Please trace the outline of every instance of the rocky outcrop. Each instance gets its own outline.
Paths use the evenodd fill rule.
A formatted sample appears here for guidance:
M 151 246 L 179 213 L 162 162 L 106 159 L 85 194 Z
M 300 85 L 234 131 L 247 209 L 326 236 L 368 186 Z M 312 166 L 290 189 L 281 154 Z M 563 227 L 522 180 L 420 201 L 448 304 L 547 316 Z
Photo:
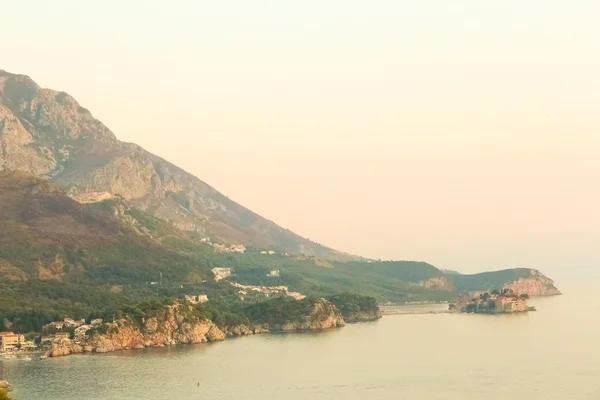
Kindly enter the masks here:
M 337 307 L 325 299 L 321 298 L 315 302 L 309 315 L 304 316 L 300 321 L 292 321 L 280 324 L 270 324 L 269 329 L 272 331 L 280 331 L 287 332 L 313 330 L 322 330 L 345 326 L 345 322 L 340 311 L 337 308 Z
M 368 322 L 377 320 L 381 318 L 383 314 L 380 309 L 372 311 L 364 311 L 354 312 L 344 316 L 345 322 L 349 323 L 364 322 Z
M 512 290 L 516 295 L 525 294 L 532 296 L 547 296 L 560 295 L 561 293 L 554 285 L 554 281 L 540 273 L 538 270 L 531 270 L 531 276 L 526 278 L 521 278 L 515 281 L 505 284 L 503 288 Z
M 229 337 L 244 336 L 272 332 L 287 332 L 313 330 L 321 330 L 345 326 L 345 321 L 337 307 L 322 297 L 312 305 L 310 312 L 299 320 L 276 324 L 236 325 L 227 327 L 223 330 L 209 320 L 198 318 L 193 315 L 193 306 L 178 304 L 167 307 L 161 314 L 146 320 L 140 325 L 129 318 L 124 318 L 108 325 L 107 332 L 103 334 L 92 333 L 90 338 L 83 343 L 77 344 L 70 341 L 63 341 L 54 345 L 45 355 L 49 357 L 58 357 L 81 353 L 106 353 L 120 350 L 141 349 L 148 347 L 163 347 L 181 344 L 191 344 L 222 341 Z
M 58 343 L 55 343 L 51 349 L 47 351 L 45 355 L 48 357 L 59 357 L 82 353 L 85 351 L 84 347 L 69 340 L 65 340 Z
M 225 333 L 210 321 L 199 319 L 189 315 L 190 306 L 177 304 L 172 306 L 168 306 L 165 312 L 158 316 L 147 319 L 141 327 L 127 319 L 119 320 L 110 326 L 107 333 L 102 335 L 95 335 L 86 343 L 96 352 L 103 353 L 117 350 L 150 347 L 160 347 L 181 344 L 191 344 L 225 340 Z
M 0 380 L 0 392 L 8 392 L 12 390 L 12 386 L 11 385 L 8 381 L 2 380 Z
M 279 248 L 284 251 L 333 260 L 352 260 L 356 257 L 327 248 L 297 235 L 256 214 L 231 200 L 194 176 L 136 145 L 119 141 L 113 133 L 67 93 L 41 88 L 29 77 L 10 73 L 0 70 L 0 170 L 23 170 L 38 176 L 49 177 L 72 197 L 85 202 L 100 201 L 119 194 L 134 206 L 171 223 L 179 229 L 198 232 L 213 237 L 221 242 L 250 244 L 262 248 Z

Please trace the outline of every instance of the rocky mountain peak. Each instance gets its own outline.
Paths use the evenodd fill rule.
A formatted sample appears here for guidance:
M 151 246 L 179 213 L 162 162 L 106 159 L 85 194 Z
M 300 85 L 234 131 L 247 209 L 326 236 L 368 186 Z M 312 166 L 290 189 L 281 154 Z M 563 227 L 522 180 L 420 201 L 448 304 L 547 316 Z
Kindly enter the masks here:
M 328 259 L 354 259 L 350 255 L 337 252 L 312 242 L 278 226 L 229 199 L 201 180 L 159 157 L 134 144 L 120 142 L 113 133 L 67 93 L 41 88 L 30 77 L 0 71 L 0 170 L 22 170 L 39 176 L 48 177 L 75 199 L 83 199 L 87 202 L 119 195 L 136 207 L 171 223 L 180 230 L 193 231 L 225 243 L 247 245 Z

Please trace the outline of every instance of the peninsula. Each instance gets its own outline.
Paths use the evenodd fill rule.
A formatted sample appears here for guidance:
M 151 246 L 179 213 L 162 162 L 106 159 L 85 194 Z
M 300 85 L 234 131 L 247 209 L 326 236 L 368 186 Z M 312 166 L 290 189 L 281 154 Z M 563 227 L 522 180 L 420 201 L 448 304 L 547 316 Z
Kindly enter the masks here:
M 326 298 L 294 300 L 286 297 L 282 297 L 255 304 L 237 312 L 223 312 L 202 303 L 193 304 L 187 301 L 168 304 L 157 301 L 138 304 L 125 310 L 115 322 L 83 325 L 75 330 L 76 335 L 73 341 L 68 335 L 58 335 L 48 344 L 44 357 L 57 357 L 80 353 L 103 353 L 121 350 L 138 349 L 149 347 L 162 347 L 180 344 L 191 344 L 222 341 L 229 337 L 241 336 L 272 332 L 290 332 L 332 329 L 345 326 L 345 318 L 352 322 L 369 321 L 381 318 L 381 313 L 374 299 L 348 294 Z M 68 332 L 62 328 L 61 332 Z

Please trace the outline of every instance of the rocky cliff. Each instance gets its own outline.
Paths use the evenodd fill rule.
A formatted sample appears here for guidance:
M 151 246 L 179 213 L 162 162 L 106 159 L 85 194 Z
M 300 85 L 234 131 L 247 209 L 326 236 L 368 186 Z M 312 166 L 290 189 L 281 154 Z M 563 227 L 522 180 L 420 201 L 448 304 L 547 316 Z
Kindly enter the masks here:
M 345 323 L 340 311 L 331 303 L 322 298 L 313 303 L 309 313 L 300 318 L 283 323 L 261 323 L 251 325 L 241 324 L 220 328 L 211 321 L 197 316 L 192 306 L 178 303 L 167 307 L 156 316 L 137 322 L 129 315 L 113 323 L 107 324 L 105 333 L 92 332 L 89 338 L 79 343 L 72 341 L 62 341 L 57 343 L 45 354 L 49 357 L 59 357 L 74 354 L 90 352 L 103 353 L 121 350 L 138 349 L 149 347 L 162 347 L 180 344 L 192 344 L 222 341 L 229 337 L 241 336 L 272 332 L 288 332 L 312 330 L 321 330 L 339 327 L 343 327 Z
M 436 289 L 444 291 L 451 291 L 455 289 L 453 284 L 451 284 L 447 278 L 442 276 L 443 277 L 435 277 L 425 280 L 420 281 L 412 285 L 416 286 L 429 289 Z
M 179 344 L 191 344 L 208 342 L 223 341 L 227 335 L 211 321 L 194 316 L 192 306 L 176 304 L 168 307 L 156 316 L 137 322 L 130 315 L 108 325 L 105 333 L 92 333 L 90 338 L 79 344 L 70 341 L 66 341 L 57 344 L 46 354 L 51 357 L 56 357 L 85 352 L 91 352 L 104 353 L 118 350 L 151 347 L 161 347 Z
M 313 330 L 321 330 L 345 326 L 345 322 L 340 311 L 338 310 L 336 306 L 325 299 L 321 298 L 316 301 L 313 305 L 310 314 L 304 316 L 300 319 L 283 323 L 279 323 L 269 324 L 268 326 L 270 331 L 281 331 L 285 332 Z
M 375 311 L 362 311 L 354 312 L 350 313 L 344 317 L 345 322 L 349 323 L 364 322 L 374 321 L 379 319 L 383 317 L 382 311 L 378 309 Z
M 0 70 L 0 170 L 21 170 L 52 179 L 72 197 L 82 202 L 91 202 L 109 198 L 118 194 L 137 207 L 172 223 L 181 230 L 194 231 L 226 243 L 237 243 L 336 260 L 349 260 L 355 257 L 319 245 L 278 226 L 229 199 L 209 185 L 174 165 L 134 144 L 120 142 L 114 134 L 68 94 L 40 87 L 27 76 L 13 74 Z
M 12 390 L 12 387 L 9 382 L 2 380 L 0 380 L 0 392 L 8 392 Z
M 536 270 L 531 270 L 531 276 L 520 278 L 514 281 L 505 284 L 502 288 L 511 290 L 517 294 L 526 294 L 530 296 L 548 296 L 561 295 L 561 293 L 555 286 L 553 280 L 545 276 Z

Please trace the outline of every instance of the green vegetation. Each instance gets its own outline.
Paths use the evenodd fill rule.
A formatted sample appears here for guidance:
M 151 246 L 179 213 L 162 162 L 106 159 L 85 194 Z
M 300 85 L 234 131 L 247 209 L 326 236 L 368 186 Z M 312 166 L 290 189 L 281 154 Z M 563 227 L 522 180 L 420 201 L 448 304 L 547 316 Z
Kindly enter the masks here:
M 328 297 L 328 300 L 334 304 L 341 312 L 344 318 L 350 318 L 353 314 L 360 313 L 373 313 L 377 314 L 379 310 L 376 299 L 372 297 L 358 295 L 353 293 L 346 292 L 344 293 Z
M 230 281 L 259 286 L 285 286 L 310 298 L 327 297 L 347 316 L 359 312 L 372 312 L 378 302 L 433 301 L 451 300 L 456 294 L 453 284 L 459 291 L 501 286 L 506 281 L 527 275 L 529 270 L 516 270 L 474 275 L 445 275 L 431 264 L 408 261 L 389 262 L 369 261 L 326 261 L 304 256 L 270 255 L 261 254 L 261 249 L 249 247 L 245 253 L 219 253 L 211 246 L 200 242 L 199 234 L 180 231 L 167 222 L 130 207 L 121 197 L 89 205 L 80 204 L 61 193 L 49 183 L 22 173 L 0 172 L 0 329 L 24 333 L 40 331 L 44 324 L 67 317 L 78 319 L 102 318 L 109 320 L 120 315 L 129 315 L 136 321 L 146 318 L 163 305 L 187 294 L 207 294 L 210 306 L 202 305 L 197 312 L 221 326 L 248 321 L 276 320 L 301 313 L 307 302 L 293 302 L 287 298 L 265 303 L 265 296 L 249 291 L 241 302 L 239 289 L 230 286 Z M 233 277 L 215 283 L 211 269 L 216 267 L 232 267 Z M 449 283 L 445 288 L 428 288 L 422 283 L 432 279 Z M 280 270 L 280 276 L 267 276 L 271 270 Z M 272 310 L 274 317 L 266 316 Z
M 515 281 L 521 278 L 527 278 L 531 277 L 531 269 L 522 268 L 488 272 L 469 275 L 451 274 L 447 274 L 446 276 L 455 286 L 458 291 L 465 292 L 481 290 L 489 290 L 495 288 L 502 287 L 505 283 Z
M 288 322 L 301 320 L 304 317 L 309 315 L 315 300 L 308 298 L 301 300 L 294 300 L 290 298 L 282 297 L 249 306 L 245 311 L 250 319 L 254 322 L 258 323 L 275 324 L 284 324 Z
M 0 391 L 0 400 L 12 400 L 12 398 L 7 395 L 7 393 L 1 390 Z

